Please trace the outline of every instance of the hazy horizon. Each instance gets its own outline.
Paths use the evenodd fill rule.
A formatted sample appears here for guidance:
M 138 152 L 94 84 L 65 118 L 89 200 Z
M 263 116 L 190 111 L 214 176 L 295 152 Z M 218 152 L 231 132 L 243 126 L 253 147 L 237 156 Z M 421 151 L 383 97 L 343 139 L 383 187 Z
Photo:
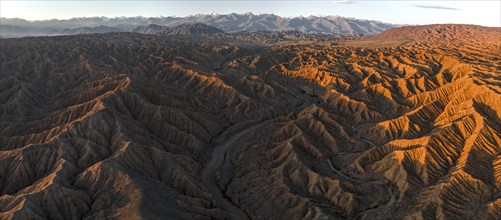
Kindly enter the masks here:
M 113 1 L 28 1 L 4 0 L 1 3 L 1 17 L 6 18 L 18 18 L 30 21 L 55 19 L 64 20 L 73 18 L 96 17 L 118 18 L 123 17 L 182 17 L 194 15 L 215 13 L 220 14 L 229 14 L 233 13 L 242 14 L 248 13 L 259 14 L 273 14 L 283 17 L 336 16 L 379 21 L 387 23 L 406 25 L 418 25 L 444 23 L 461 24 L 474 24 L 478 25 L 500 27 L 501 7 L 501 1 L 357 1 L 242 1 Z

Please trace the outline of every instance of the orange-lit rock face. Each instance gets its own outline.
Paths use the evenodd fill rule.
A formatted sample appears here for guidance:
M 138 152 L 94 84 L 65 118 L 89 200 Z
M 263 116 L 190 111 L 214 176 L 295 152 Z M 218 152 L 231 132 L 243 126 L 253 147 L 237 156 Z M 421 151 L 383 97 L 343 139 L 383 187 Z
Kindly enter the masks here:
M 311 219 L 336 218 L 480 219 L 501 217 L 501 66 L 501 29 L 459 25 L 434 25 L 391 30 L 370 38 L 336 44 L 279 44 L 270 47 L 225 45 L 216 42 L 130 34 L 114 34 L 1 40 L 0 45 L 0 217 L 9 219 L 148 218 L 172 217 L 177 219 L 232 218 L 268 219 L 301 218 Z

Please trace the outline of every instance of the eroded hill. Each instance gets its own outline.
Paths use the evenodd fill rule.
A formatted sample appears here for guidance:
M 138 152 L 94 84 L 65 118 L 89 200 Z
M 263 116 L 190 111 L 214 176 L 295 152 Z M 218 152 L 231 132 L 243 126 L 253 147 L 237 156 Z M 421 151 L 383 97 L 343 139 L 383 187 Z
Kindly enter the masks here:
M 501 66 L 500 29 L 455 25 L 399 28 L 375 37 L 335 45 L 325 44 L 277 45 L 272 47 L 232 45 L 214 42 L 128 33 L 16 39 L 2 39 L 0 55 L 0 217 L 8 219 L 68 219 L 129 218 L 222 219 L 226 218 L 275 219 L 291 218 L 322 219 L 350 218 L 363 219 L 495 219 L 501 217 Z M 441 31 L 445 40 L 429 39 L 425 32 Z M 367 44 L 371 42 L 399 42 L 395 46 Z M 400 41 L 405 34 L 416 36 L 410 41 Z

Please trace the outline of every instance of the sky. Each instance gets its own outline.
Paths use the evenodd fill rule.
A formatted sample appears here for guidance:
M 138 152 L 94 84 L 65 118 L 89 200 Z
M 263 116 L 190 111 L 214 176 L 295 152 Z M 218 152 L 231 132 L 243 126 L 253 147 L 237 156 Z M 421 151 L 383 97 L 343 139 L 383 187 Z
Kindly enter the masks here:
M 222 14 L 251 12 L 255 14 L 270 13 L 286 17 L 317 15 L 336 15 L 363 19 L 376 20 L 390 23 L 411 25 L 420 24 L 453 23 L 472 24 L 501 27 L 501 0 L 477 0 L 472 1 L 454 0 L 442 1 L 434 0 L 418 1 L 396 0 L 390 1 L 368 0 L 338 0 L 306 1 L 302 0 L 290 1 L 285 0 L 271 1 L 260 0 L 248 1 L 231 1 L 227 0 L 213 1 L 170 1 L 156 0 L 150 1 L 124 0 L 56 0 L 47 1 L 39 0 L 0 0 L 0 16 L 8 18 L 21 18 L 29 20 L 64 19 L 76 17 L 93 17 L 97 16 L 116 17 L 124 16 L 129 17 L 139 16 L 150 17 L 185 16 L 189 15 L 215 13 Z

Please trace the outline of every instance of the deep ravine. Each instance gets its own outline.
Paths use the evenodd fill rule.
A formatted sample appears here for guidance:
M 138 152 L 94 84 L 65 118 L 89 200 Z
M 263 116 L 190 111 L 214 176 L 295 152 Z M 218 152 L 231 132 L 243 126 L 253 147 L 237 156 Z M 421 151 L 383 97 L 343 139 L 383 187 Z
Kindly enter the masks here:
M 237 220 L 250 219 L 246 213 L 223 196 L 223 194 L 220 190 L 215 183 L 215 173 L 217 169 L 221 166 L 224 160 L 225 155 L 227 151 L 230 147 L 238 147 L 240 146 L 234 145 L 237 141 L 244 138 L 247 139 L 251 137 L 257 133 L 259 128 L 261 128 L 267 121 L 257 124 L 248 126 L 244 128 L 240 131 L 227 138 L 224 142 L 214 147 L 212 152 L 212 156 L 210 160 L 202 171 L 201 176 L 201 180 L 207 191 L 212 195 L 214 199 L 220 207 L 224 210 L 226 214 L 228 219 L 239 219 Z

